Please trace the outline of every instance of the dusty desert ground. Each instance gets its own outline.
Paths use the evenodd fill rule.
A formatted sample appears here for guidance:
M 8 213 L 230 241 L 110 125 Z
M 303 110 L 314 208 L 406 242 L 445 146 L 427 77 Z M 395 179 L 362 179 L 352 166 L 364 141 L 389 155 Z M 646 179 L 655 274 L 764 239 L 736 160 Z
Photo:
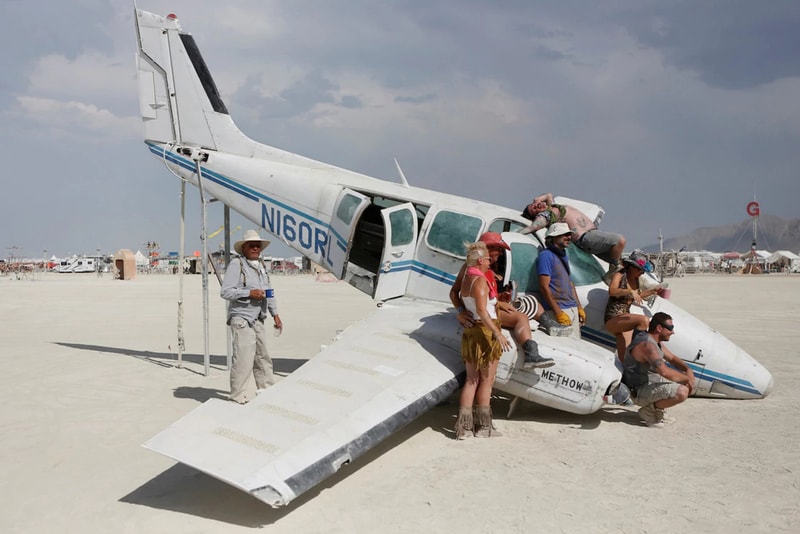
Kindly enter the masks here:
M 125 282 L 95 276 L 46 274 L 34 280 L 0 277 L 0 431 L 0 532 L 161 533 L 230 533 L 262 528 L 270 533 L 472 532 L 665 533 L 800 532 L 800 275 L 703 276 L 670 279 L 673 300 L 733 340 L 772 372 L 776 387 L 767 399 L 750 401 L 692 399 L 670 411 L 680 421 L 664 430 L 644 428 L 633 409 L 612 407 L 590 416 L 575 416 L 523 402 L 512 419 L 496 422 L 505 438 L 453 442 L 444 429 L 452 426 L 455 404 L 441 405 L 314 490 L 282 509 L 273 509 L 226 484 L 142 448 L 140 444 L 209 398 L 226 396 L 224 308 L 214 278 L 210 279 L 211 376 L 204 376 L 200 276 L 186 277 L 186 361 L 180 369 L 175 362 L 178 277 L 146 274 Z M 315 282 L 311 276 L 274 277 L 286 330 L 271 346 L 277 373 L 285 375 L 313 356 L 336 332 L 374 308 L 371 300 L 344 284 Z M 495 413 L 505 413 L 506 398 L 495 400 Z

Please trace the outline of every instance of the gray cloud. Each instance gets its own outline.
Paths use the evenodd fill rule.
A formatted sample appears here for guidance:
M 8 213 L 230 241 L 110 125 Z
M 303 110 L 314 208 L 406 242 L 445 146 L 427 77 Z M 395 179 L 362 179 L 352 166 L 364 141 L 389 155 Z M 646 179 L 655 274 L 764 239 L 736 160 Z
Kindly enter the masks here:
M 764 213 L 797 218 L 800 118 L 795 96 L 800 89 L 798 27 L 799 12 L 793 2 L 700 1 L 508 2 L 293 2 L 173 0 L 168 9 L 178 14 L 185 29 L 193 33 L 237 124 L 260 141 L 364 173 L 396 180 L 395 156 L 413 184 L 517 207 L 527 198 L 545 190 L 600 203 L 606 210 L 604 227 L 627 234 L 632 247 L 653 243 L 661 228 L 667 238 L 703 226 L 735 223 L 745 218 L 744 206 L 756 190 Z M 0 100 L 5 175 L 15 194 L 0 196 L 0 223 L 6 229 L 0 250 L 16 245 L 33 252 L 45 247 L 56 253 L 135 248 L 152 239 L 176 249 L 179 183 L 146 150 L 140 137 L 133 56 L 134 38 L 131 5 L 108 0 L 48 1 L 32 17 L 27 3 L 7 1 L 0 4 L 0 43 L 5 51 Z M 192 191 L 189 201 L 189 246 L 199 246 L 198 200 Z M 154 0 L 137 0 L 140 8 L 158 12 L 165 7 Z M 212 209 L 210 225 L 218 226 L 221 214 Z

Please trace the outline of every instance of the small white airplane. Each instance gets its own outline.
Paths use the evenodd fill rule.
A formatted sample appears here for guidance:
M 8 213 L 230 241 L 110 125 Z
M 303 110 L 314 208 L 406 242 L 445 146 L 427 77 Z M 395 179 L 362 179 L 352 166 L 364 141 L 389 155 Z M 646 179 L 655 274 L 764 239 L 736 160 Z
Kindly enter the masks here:
M 182 32 L 176 15 L 160 16 L 136 9 L 138 83 L 146 147 L 172 172 L 215 197 L 294 249 L 373 298 L 379 305 L 370 316 L 345 330 L 315 357 L 246 406 L 211 399 L 143 445 L 224 481 L 275 507 L 287 504 L 456 391 L 465 371 L 460 356 L 460 331 L 447 295 L 464 260 L 464 242 L 474 242 L 484 231 L 500 231 L 511 248 L 506 257 L 505 280 L 514 280 L 521 293 L 537 293 L 538 283 L 534 263 L 544 238 L 515 232 L 528 224 L 515 209 L 410 186 L 383 181 L 258 143 L 245 136 L 233 123 L 191 34 Z M 598 260 L 575 247 L 569 247 L 573 276 L 588 317 L 582 341 L 536 333 L 541 354 L 556 359 L 556 366 L 541 370 L 523 370 L 521 350 L 506 351 L 497 372 L 496 388 L 511 395 L 579 415 L 598 411 L 621 380 L 613 352 L 614 338 L 602 328 L 607 291 L 601 280 L 606 269 Z M 758 398 L 766 396 L 774 386 L 771 374 L 740 348 L 671 302 L 658 298 L 643 314 L 666 311 L 681 330 L 670 342 L 671 351 L 684 357 L 696 373 L 699 397 Z M 599 206 L 561 198 L 593 216 L 603 216 Z

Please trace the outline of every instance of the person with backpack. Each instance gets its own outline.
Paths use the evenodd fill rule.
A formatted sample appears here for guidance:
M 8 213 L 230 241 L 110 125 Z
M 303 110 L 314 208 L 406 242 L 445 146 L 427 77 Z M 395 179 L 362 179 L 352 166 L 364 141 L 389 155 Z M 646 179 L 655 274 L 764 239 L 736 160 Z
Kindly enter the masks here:
M 232 259 L 226 270 L 220 292 L 221 297 L 229 302 L 227 320 L 232 336 L 232 357 L 230 377 L 230 392 L 229 399 L 240 404 L 245 404 L 254 398 L 252 383 L 255 382 L 255 394 L 274 384 L 273 363 L 267 349 L 267 331 L 265 324 L 268 314 L 272 317 L 274 329 L 281 331 L 283 324 L 277 310 L 277 304 L 265 263 L 261 258 L 261 253 L 271 242 L 261 239 L 256 230 L 248 230 L 244 235 L 242 240 L 235 243 L 233 248 L 240 255 Z

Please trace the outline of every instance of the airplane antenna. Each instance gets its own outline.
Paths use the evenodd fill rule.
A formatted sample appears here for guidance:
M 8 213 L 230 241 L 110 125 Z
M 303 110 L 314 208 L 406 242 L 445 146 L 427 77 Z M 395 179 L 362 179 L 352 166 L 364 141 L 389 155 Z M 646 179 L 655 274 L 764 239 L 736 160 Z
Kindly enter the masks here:
M 402 182 L 405 187 L 410 187 L 408 182 L 401 168 L 397 159 L 398 158 L 394 158 L 394 161 L 396 165 L 398 172 Z

